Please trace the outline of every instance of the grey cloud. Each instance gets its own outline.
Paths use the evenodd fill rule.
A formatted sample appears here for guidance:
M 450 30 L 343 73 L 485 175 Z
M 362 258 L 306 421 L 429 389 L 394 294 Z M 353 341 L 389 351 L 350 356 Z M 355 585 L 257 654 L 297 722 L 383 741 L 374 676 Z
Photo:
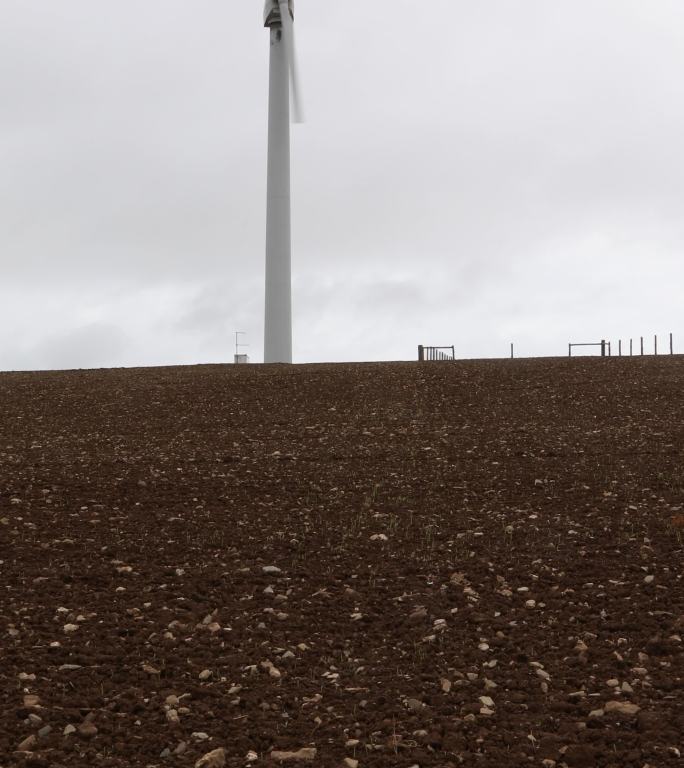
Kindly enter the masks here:
M 293 242 L 295 353 L 297 360 L 409 358 L 419 340 L 457 338 L 463 354 L 499 354 L 511 335 L 531 354 L 562 352 L 569 335 L 684 330 L 684 319 L 675 287 L 684 283 L 682 208 L 684 204 L 684 108 L 678 91 L 684 56 L 680 40 L 684 8 L 678 0 L 647 5 L 637 0 L 493 0 L 485 5 L 436 1 L 320 3 L 297 0 L 297 32 L 308 123 L 293 128 Z M 0 363 L 60 364 L 40 343 L 48 327 L 65 337 L 94 321 L 121 331 L 123 350 L 112 343 L 111 364 L 229 359 L 231 330 L 247 330 L 254 360 L 261 355 L 268 41 L 257 4 L 164 0 L 104 6 L 83 1 L 4 0 L 0 15 Z
M 55 334 L 48 332 L 45 339 L 38 343 L 34 349 L 29 352 L 29 359 L 42 360 L 44 368 L 86 368 L 109 367 L 122 364 L 129 343 L 127 338 L 120 328 L 109 324 L 91 323 L 67 332 Z

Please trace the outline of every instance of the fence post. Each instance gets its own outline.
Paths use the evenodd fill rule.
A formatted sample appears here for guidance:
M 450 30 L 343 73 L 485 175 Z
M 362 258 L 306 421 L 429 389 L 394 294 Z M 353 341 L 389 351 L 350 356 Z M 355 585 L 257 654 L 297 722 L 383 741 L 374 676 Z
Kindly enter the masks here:
M 640 352 L 643 357 L 644 351 L 643 336 L 641 337 L 640 338 Z
M 670 347 L 670 353 L 672 356 L 673 352 L 673 336 L 672 331 L 669 335 Z
M 621 338 L 618 343 L 618 356 L 621 357 L 622 355 L 622 345 Z
M 514 359 L 514 346 L 512 342 L 510 346 L 511 359 Z
M 568 346 L 569 350 L 569 357 L 573 356 L 572 355 L 572 345 L 570 342 Z
M 420 361 L 424 361 L 424 346 L 422 345 L 418 345 L 418 360 Z
M 630 339 L 630 344 L 629 346 L 630 351 L 629 353 L 631 357 L 633 353 L 633 341 L 631 337 Z
M 657 357 L 658 352 L 657 345 L 657 335 L 654 335 L 654 353 Z
M 601 356 L 604 357 L 605 357 L 606 353 L 606 341 L 602 339 L 601 342 Z

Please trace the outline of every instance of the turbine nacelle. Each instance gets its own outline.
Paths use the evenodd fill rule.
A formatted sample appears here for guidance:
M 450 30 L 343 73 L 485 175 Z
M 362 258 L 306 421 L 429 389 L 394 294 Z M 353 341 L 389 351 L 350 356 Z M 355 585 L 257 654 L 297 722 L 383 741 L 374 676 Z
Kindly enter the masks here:
M 264 27 L 278 26 L 282 25 L 281 13 L 279 0 L 266 0 L 264 11 Z M 290 16 L 293 21 L 294 19 L 294 0 L 287 0 Z

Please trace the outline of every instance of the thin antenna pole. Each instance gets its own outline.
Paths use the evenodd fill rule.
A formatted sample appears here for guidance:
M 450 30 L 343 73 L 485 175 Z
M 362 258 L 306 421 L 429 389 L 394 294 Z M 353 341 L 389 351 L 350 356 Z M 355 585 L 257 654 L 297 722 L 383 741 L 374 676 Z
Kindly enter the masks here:
M 246 332 L 235 331 L 235 354 L 238 355 L 239 353 L 239 346 L 245 346 L 239 344 L 239 335 L 245 335 Z

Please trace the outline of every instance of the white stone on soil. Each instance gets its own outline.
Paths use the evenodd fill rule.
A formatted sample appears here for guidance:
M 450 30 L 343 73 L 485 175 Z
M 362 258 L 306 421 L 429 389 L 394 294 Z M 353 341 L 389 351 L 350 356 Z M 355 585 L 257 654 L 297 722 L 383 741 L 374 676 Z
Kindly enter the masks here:
M 206 754 L 195 763 L 195 768 L 223 768 L 226 763 L 225 756 L 225 751 L 222 747 Z
M 315 760 L 317 751 L 316 748 L 303 748 L 294 752 L 280 751 L 273 751 L 269 754 L 272 759 L 278 762 L 301 761 L 311 761 Z
M 606 703 L 604 708 L 607 713 L 616 713 L 627 716 L 631 716 L 635 715 L 640 711 L 640 707 L 638 705 L 622 701 L 610 701 Z

